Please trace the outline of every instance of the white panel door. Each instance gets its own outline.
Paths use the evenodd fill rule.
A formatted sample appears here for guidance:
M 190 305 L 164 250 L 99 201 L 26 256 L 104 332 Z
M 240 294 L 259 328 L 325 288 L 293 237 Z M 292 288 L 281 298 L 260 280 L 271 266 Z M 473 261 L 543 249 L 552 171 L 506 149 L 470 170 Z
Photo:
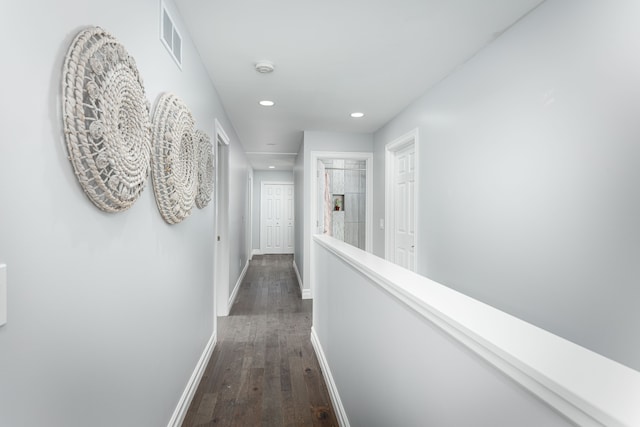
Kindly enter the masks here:
M 412 144 L 406 148 L 400 150 L 395 153 L 394 175 L 394 227 L 393 231 L 394 245 L 394 262 L 399 265 L 415 272 L 415 193 L 414 189 L 415 185 L 415 146 Z
M 270 185 L 264 185 L 264 216 L 265 238 L 263 252 L 268 253 L 282 253 L 282 219 L 283 215 L 282 208 L 282 187 L 279 185 Z
M 271 184 L 263 183 L 261 197 L 261 251 L 266 254 L 293 253 L 294 236 L 293 197 L 293 184 Z

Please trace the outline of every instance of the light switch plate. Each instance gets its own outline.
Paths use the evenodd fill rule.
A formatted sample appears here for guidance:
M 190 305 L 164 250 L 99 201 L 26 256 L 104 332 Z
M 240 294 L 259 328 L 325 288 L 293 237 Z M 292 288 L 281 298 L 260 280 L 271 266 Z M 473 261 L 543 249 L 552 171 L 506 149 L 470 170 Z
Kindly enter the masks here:
M 7 268 L 5 264 L 0 264 L 0 327 L 7 323 Z

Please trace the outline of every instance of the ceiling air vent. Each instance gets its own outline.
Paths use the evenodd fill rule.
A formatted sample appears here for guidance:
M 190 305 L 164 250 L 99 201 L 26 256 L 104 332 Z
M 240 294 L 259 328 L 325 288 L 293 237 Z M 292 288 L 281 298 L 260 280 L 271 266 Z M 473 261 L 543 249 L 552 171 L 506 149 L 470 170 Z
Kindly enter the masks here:
M 182 69 L 182 39 L 176 27 L 172 18 L 163 2 L 161 2 L 161 14 L 160 37 L 163 44 L 167 49 L 169 53 L 180 69 Z
M 270 73 L 274 71 L 274 65 L 272 62 L 268 61 L 260 61 L 255 64 L 255 69 L 260 73 L 265 74 Z

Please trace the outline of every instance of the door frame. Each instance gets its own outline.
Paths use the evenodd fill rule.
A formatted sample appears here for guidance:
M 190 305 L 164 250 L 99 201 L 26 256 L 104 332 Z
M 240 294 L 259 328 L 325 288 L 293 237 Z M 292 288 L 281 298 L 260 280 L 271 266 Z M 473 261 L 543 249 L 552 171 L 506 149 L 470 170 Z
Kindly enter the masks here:
M 417 267 L 418 251 L 419 253 L 418 231 L 419 223 L 418 219 L 419 177 L 419 158 L 418 143 L 419 133 L 418 128 L 416 128 L 385 145 L 385 220 L 385 259 L 394 262 L 394 240 L 393 231 L 395 228 L 395 211 L 394 207 L 395 193 L 394 185 L 395 171 L 395 157 L 397 152 L 413 145 L 415 158 L 414 167 L 414 231 L 415 235 L 414 244 L 414 266 Z
M 294 207 L 295 205 L 295 189 L 294 182 L 280 181 L 261 181 L 260 194 L 260 211 L 259 215 L 260 233 L 260 254 L 266 254 L 265 247 L 265 240 L 264 236 L 265 234 L 263 218 L 264 212 L 263 206 L 264 204 L 264 189 L 265 185 L 291 185 L 294 192 Z M 294 214 L 294 230 L 295 228 L 295 223 L 296 219 Z M 279 252 L 285 254 L 290 254 L 290 252 Z M 295 251 L 295 247 L 294 245 L 293 254 Z
M 312 235 L 317 234 L 317 222 L 320 220 L 317 218 L 318 182 L 318 160 L 324 159 L 339 160 L 343 159 L 348 160 L 361 160 L 365 161 L 366 175 L 366 188 L 365 192 L 366 204 L 366 216 L 365 251 L 372 253 L 373 219 L 373 152 L 347 152 L 325 151 L 310 151 L 310 177 L 308 187 L 307 186 L 310 196 L 310 213 L 307 225 L 309 244 L 305 244 L 306 249 L 304 255 L 304 274 L 303 282 L 309 284 L 309 294 L 303 293 L 303 298 L 313 298 L 315 270 L 315 263 L 313 262 L 315 253 Z
M 319 234 L 324 232 L 325 220 L 324 215 L 324 211 L 322 218 L 320 215 L 320 211 L 319 206 L 321 199 L 323 204 L 325 200 L 326 184 L 326 179 L 320 181 L 320 172 L 323 168 L 326 171 L 324 164 L 319 158 L 316 162 L 316 174 L 317 179 L 316 184 L 316 225 L 313 229 L 315 234 Z M 321 186 L 322 186 L 322 191 L 319 191 Z M 322 223 L 322 229 L 320 226 Z
M 216 160 L 216 180 L 214 188 L 216 193 L 215 222 L 214 247 L 215 245 L 214 266 L 214 323 L 217 316 L 227 316 L 229 312 L 229 238 L 228 234 L 229 224 L 229 150 L 230 140 L 219 121 L 215 118 L 215 134 L 214 145 Z
M 247 178 L 247 200 L 246 205 L 245 226 L 245 230 L 247 230 L 247 235 L 245 240 L 246 258 L 247 260 L 251 260 L 253 255 L 252 244 L 253 246 L 253 210 L 254 208 L 253 204 L 254 202 L 253 198 L 254 196 L 253 169 L 250 169 Z

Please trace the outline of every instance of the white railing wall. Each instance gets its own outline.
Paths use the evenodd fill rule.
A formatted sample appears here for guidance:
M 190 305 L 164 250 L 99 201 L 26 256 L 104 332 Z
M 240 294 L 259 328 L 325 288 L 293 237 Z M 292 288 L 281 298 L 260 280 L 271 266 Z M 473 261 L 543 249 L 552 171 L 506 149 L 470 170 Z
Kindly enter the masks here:
M 342 426 L 438 426 L 536 426 L 640 426 L 640 373 L 453 290 L 330 237 L 315 235 L 315 280 L 312 340 Z

